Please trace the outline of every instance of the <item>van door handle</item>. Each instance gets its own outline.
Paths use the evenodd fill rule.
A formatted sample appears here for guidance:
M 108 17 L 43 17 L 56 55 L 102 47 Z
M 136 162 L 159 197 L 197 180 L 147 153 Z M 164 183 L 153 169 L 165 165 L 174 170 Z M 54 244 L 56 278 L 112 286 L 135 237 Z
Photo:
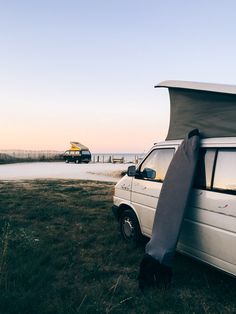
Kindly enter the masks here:
M 218 206 L 218 208 L 222 209 L 228 207 L 228 204 L 227 204 L 223 206 Z

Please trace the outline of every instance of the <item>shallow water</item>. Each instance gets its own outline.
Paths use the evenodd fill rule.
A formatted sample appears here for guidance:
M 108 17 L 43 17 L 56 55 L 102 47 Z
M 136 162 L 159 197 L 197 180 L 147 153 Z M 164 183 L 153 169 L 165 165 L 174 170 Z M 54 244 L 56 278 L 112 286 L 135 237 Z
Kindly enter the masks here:
M 18 163 L 12 164 L 0 165 L 0 180 L 15 180 L 38 179 L 70 179 L 91 180 L 104 181 L 117 182 L 120 178 L 119 176 L 120 172 L 127 170 L 127 169 L 130 164 L 118 164 L 100 163 L 78 164 L 71 163 L 67 164 L 63 162 L 30 162 L 28 163 Z

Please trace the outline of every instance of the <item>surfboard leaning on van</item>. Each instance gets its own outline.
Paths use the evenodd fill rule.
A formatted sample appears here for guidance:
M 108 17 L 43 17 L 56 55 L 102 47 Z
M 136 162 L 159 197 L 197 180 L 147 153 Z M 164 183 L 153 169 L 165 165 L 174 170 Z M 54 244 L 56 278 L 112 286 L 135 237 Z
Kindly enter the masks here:
M 200 150 L 192 194 L 184 218 L 178 243 L 177 250 L 207 263 L 232 275 L 236 276 L 236 86 L 178 81 L 166 81 L 155 86 L 168 88 L 170 97 L 171 112 L 169 130 L 166 140 L 153 146 L 139 165 L 129 167 L 127 175 L 122 178 L 115 187 L 113 211 L 119 221 L 121 234 L 126 241 L 137 242 L 143 235 L 151 237 L 154 217 L 162 184 L 169 165 L 184 137 L 189 131 L 196 128 L 200 130 L 201 138 Z

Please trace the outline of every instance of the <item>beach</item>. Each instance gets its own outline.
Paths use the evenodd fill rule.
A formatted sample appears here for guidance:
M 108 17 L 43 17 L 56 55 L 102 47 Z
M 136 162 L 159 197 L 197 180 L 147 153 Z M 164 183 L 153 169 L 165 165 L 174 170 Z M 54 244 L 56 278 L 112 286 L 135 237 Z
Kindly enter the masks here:
M 67 164 L 63 162 L 29 162 L 27 163 L 22 163 L 8 164 L 0 165 L 0 180 L 8 180 L 51 179 L 68 179 L 89 180 L 102 181 L 113 182 L 117 182 L 121 177 L 121 172 L 126 171 L 130 164 L 122 164 L 100 163 L 78 164 L 71 163 Z

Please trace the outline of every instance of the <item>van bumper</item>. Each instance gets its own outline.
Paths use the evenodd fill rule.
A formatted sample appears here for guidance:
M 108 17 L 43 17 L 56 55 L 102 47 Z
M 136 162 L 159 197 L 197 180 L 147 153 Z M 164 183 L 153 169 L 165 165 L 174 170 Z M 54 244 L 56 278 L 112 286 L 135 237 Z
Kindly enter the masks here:
M 119 216 L 118 212 L 119 214 L 119 207 L 115 205 L 112 206 L 112 211 L 116 219 L 118 220 Z

